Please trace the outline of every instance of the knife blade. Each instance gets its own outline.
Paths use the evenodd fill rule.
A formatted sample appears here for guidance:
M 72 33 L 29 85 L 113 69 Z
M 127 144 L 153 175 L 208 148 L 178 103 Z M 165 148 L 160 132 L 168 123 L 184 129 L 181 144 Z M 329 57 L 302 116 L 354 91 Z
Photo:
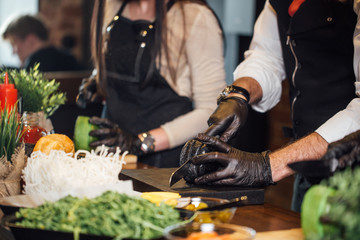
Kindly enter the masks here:
M 291 169 L 301 174 L 306 177 L 313 178 L 318 178 L 318 179 L 331 177 L 336 170 L 339 164 L 337 159 L 334 158 L 328 161 L 316 160 L 301 161 L 288 164 L 288 165 Z
M 170 177 L 169 182 L 170 187 L 171 187 L 176 183 L 182 179 L 185 175 L 187 171 L 186 167 L 185 167 L 191 160 L 191 158 L 188 159 L 188 160 L 184 162 L 181 166 L 172 173 Z
M 230 202 L 223 203 L 213 206 L 200 209 L 197 211 L 207 211 L 222 210 L 227 208 L 238 207 L 245 206 L 248 204 L 248 200 L 247 198 L 245 199 L 239 198 L 235 198 L 230 200 L 228 201 Z

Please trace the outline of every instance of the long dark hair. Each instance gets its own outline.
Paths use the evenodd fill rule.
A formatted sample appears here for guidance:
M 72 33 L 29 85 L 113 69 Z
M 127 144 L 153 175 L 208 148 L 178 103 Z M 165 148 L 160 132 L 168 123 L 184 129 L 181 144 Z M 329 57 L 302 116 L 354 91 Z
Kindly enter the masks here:
M 160 66 L 156 66 L 156 60 L 158 56 L 161 62 L 161 57 L 165 57 L 169 70 L 172 82 L 176 83 L 176 75 L 177 67 L 173 66 L 170 60 L 166 38 L 167 36 L 167 24 L 165 20 L 167 9 L 171 4 L 177 3 L 194 2 L 208 7 L 214 14 L 222 31 L 222 27 L 216 15 L 208 5 L 206 0 L 170 0 L 166 6 L 165 0 L 155 0 L 156 13 L 156 19 L 154 28 L 156 29 L 154 39 L 154 43 L 151 49 L 151 61 L 145 79 L 141 84 L 142 87 L 149 83 L 156 69 L 160 70 Z M 97 82 L 100 87 L 103 94 L 105 94 L 106 80 L 104 57 L 102 52 L 103 36 L 102 31 L 105 6 L 105 0 L 95 0 L 91 24 L 91 51 L 94 64 L 98 72 L 97 77 Z M 183 13 L 183 26 L 185 29 L 185 15 L 183 5 L 181 3 L 181 9 Z M 185 44 L 185 35 L 183 38 L 179 51 L 182 52 Z M 161 50 L 163 47 L 165 56 L 161 56 Z M 123 0 L 126 1 L 133 1 L 131 0 Z

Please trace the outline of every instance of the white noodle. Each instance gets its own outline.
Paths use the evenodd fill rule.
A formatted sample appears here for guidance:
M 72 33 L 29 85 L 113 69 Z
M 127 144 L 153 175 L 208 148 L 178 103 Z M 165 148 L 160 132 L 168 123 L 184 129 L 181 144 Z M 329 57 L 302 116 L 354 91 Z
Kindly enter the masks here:
M 23 179 L 25 183 L 24 190 L 24 194 L 39 194 L 51 191 L 69 191 L 75 188 L 107 184 L 111 184 L 119 182 L 118 176 L 122 169 L 122 165 L 126 164 L 124 159 L 128 152 L 127 151 L 120 155 L 121 151 L 118 147 L 115 153 L 109 153 L 108 148 L 103 145 L 94 150 L 88 151 L 80 150 L 76 152 L 74 158 L 71 153 L 65 153 L 64 151 L 52 150 L 49 155 L 47 155 L 39 151 L 33 152 L 28 160 L 26 167 L 23 170 Z

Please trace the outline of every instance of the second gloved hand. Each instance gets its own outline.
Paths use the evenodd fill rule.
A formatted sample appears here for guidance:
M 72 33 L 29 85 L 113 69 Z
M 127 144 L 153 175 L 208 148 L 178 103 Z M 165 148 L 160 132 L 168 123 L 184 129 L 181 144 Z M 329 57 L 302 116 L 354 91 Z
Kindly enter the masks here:
M 321 160 L 328 161 L 332 161 L 332 159 L 336 159 L 338 162 L 337 170 L 338 169 L 342 170 L 348 166 L 352 166 L 355 164 L 360 164 L 360 130 L 358 131 L 350 134 L 346 136 L 342 139 L 338 141 L 331 143 L 328 147 L 328 149 L 326 153 L 321 159 Z
M 96 79 L 94 75 L 91 76 L 91 77 L 83 79 L 81 85 L 79 86 L 79 90 L 78 94 L 76 98 L 76 105 L 81 108 L 85 109 L 88 103 L 92 103 L 101 102 L 102 98 L 102 96 L 98 93 L 97 88 Z
M 204 134 L 199 134 L 197 139 L 213 149 L 215 151 L 195 156 L 192 160 L 192 163 L 196 165 L 202 164 L 217 163 L 222 166 L 220 170 L 208 173 L 195 179 L 195 184 L 225 185 L 250 186 L 265 186 L 273 184 L 271 169 L 269 161 L 268 152 L 260 153 L 250 153 L 242 151 L 232 147 L 215 137 L 208 136 Z
M 95 147 L 100 146 L 104 144 L 105 146 L 109 147 L 109 151 L 114 152 L 116 151 L 116 147 L 119 147 L 122 152 L 127 151 L 132 154 L 138 155 L 142 155 L 141 146 L 141 142 L 139 138 L 124 131 L 118 127 L 118 125 L 105 118 L 91 117 L 89 120 L 90 123 L 99 126 L 99 129 L 92 130 L 89 134 L 91 136 L 96 137 L 100 140 L 89 143 L 90 147 Z
M 221 141 L 227 142 L 234 136 L 235 136 L 237 132 L 245 123 L 247 119 L 248 113 L 248 105 L 246 101 L 241 98 L 230 97 L 220 101 L 217 108 L 208 120 L 209 127 L 204 134 L 211 136 L 220 136 Z

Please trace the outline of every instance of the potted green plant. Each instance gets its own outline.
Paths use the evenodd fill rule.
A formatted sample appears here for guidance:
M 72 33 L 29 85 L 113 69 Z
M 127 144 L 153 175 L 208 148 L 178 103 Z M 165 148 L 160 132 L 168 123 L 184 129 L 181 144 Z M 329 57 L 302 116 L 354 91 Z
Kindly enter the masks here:
M 49 80 L 45 77 L 43 73 L 38 70 L 39 64 L 27 71 L 24 69 L 19 70 L 17 69 L 3 69 L 3 72 L 8 72 L 9 83 L 14 84 L 17 90 L 20 103 L 19 106 L 20 110 L 23 114 L 23 119 L 25 127 L 28 129 L 24 136 L 25 143 L 30 144 L 30 148 L 27 144 L 27 149 L 31 149 L 38 139 L 42 136 L 52 131 L 53 127 L 49 118 L 59 107 L 61 105 L 65 103 L 66 99 L 66 94 L 58 90 L 60 83 L 55 81 L 55 79 Z
M 46 118 L 50 116 L 58 109 L 60 105 L 64 104 L 66 100 L 66 94 L 58 90 L 60 83 L 55 81 L 55 79 L 49 80 L 45 77 L 43 73 L 38 70 L 39 64 L 27 71 L 24 69 L 19 70 L 15 69 L 3 69 L 2 72 L 8 72 L 9 78 L 9 82 L 14 84 L 21 98 L 21 103 L 22 111 L 31 112 L 43 112 Z
M 21 138 L 23 133 L 23 129 L 22 122 L 15 108 L 9 110 L 5 106 L 4 110 L 0 111 L 0 197 L 1 197 L 19 194 L 21 191 L 21 172 L 25 165 L 26 161 L 25 151 L 24 144 L 21 143 Z

